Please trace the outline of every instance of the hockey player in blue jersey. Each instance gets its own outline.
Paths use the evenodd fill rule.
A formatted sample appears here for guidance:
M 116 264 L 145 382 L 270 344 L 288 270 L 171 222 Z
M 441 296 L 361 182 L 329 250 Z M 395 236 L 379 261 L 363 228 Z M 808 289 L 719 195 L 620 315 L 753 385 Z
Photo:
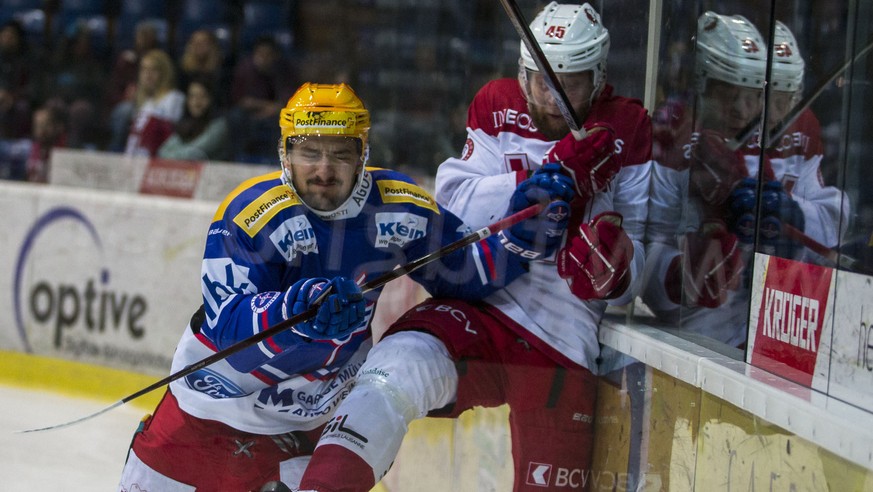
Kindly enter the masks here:
M 372 343 L 370 323 L 380 289 L 362 293 L 360 284 L 465 236 L 470 230 L 408 177 L 395 171 L 366 167 L 369 113 L 348 85 L 303 84 L 281 112 L 280 171 L 251 179 L 232 191 L 219 207 L 207 234 L 201 277 L 203 303 L 182 335 L 171 366 L 173 373 L 321 303 L 315 317 L 171 383 L 162 401 L 134 436 L 119 488 L 125 491 L 258 490 L 263 483 L 279 480 L 293 486 L 299 481 L 315 442 L 352 385 Z M 548 204 L 540 214 L 480 242 L 458 250 L 409 274 L 432 295 L 480 299 L 524 273 L 530 258 L 554 252 L 562 240 L 574 191 L 571 179 L 559 173 L 560 166 L 546 166 L 520 185 L 507 215 L 539 202 Z

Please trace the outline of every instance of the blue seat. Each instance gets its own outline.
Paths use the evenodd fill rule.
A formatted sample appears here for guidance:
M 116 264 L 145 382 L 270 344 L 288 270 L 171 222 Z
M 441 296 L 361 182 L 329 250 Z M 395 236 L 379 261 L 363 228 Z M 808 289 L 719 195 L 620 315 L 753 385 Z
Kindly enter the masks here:
M 14 19 L 20 23 L 27 37 L 28 44 L 35 46 L 42 45 L 45 40 L 45 36 L 47 19 L 45 12 L 41 9 L 31 9 L 27 10 L 14 12 L 10 18 L 5 20 Z
M 131 25 L 135 24 L 136 20 L 148 18 L 158 18 L 167 19 L 169 11 L 167 0 L 120 0 L 120 9 L 118 14 L 118 18 L 134 19 L 134 21 Z
M 179 6 L 178 23 L 189 25 L 212 25 L 227 22 L 227 11 L 226 2 L 211 0 L 182 0 Z
M 284 28 L 288 28 L 291 20 L 290 8 L 288 3 L 281 3 L 265 1 L 251 1 L 245 3 L 243 7 L 243 24 L 244 28 L 264 28 L 269 29 Z
M 136 27 L 140 22 L 146 22 L 156 26 L 159 45 L 166 47 L 169 33 L 169 23 L 164 17 L 147 17 L 141 18 L 124 16 L 126 17 L 119 17 L 116 22 L 116 36 L 114 48 L 115 52 L 119 52 L 133 47 Z

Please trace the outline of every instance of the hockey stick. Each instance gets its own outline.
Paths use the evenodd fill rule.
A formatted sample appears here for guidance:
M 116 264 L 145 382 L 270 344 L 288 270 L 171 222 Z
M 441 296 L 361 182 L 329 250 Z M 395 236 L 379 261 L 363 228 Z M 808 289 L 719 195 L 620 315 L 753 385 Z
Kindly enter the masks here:
M 540 72 L 544 75 L 544 80 L 569 128 L 576 140 L 581 140 L 588 135 L 582 126 L 578 116 L 573 108 L 556 75 L 534 37 L 515 0 L 500 0 L 509 18 L 531 55 Z
M 786 236 L 798 242 L 815 253 L 823 257 L 836 267 L 842 266 L 842 267 L 852 271 L 856 271 L 860 265 L 860 261 L 835 249 L 825 246 L 798 229 L 788 224 L 783 224 L 782 231 Z
M 772 129 L 768 131 L 766 141 L 760 143 L 763 147 L 766 143 L 767 148 L 781 136 L 786 130 L 828 87 L 832 83 L 846 70 L 854 63 L 873 48 L 873 40 L 861 50 L 843 64 L 837 68 L 801 101 L 794 106 L 787 115 L 780 120 Z M 726 142 L 729 149 L 735 151 L 747 142 L 757 131 L 763 115 L 759 114 L 751 121 L 734 137 Z
M 186 376 L 273 336 L 315 316 L 320 304 L 316 302 L 313 306 L 304 311 L 261 332 L 238 342 L 127 396 L 105 408 L 91 414 L 72 421 L 46 427 L 20 431 L 16 433 L 29 433 L 64 428 L 91 419 Z M 433 252 L 391 270 L 363 284 L 360 289 L 365 293 L 382 287 L 390 281 L 406 275 L 433 261 L 443 257 L 455 251 L 477 242 L 536 215 L 544 208 L 544 204 L 535 204 L 476 231 Z M 322 294 L 318 301 L 326 297 Z

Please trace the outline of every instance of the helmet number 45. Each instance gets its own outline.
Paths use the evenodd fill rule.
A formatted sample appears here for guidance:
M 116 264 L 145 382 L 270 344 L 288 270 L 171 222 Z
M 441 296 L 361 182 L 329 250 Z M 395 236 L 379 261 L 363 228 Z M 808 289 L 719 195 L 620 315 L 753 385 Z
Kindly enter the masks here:
M 557 26 L 553 25 L 548 27 L 545 33 L 548 36 L 553 38 L 562 39 L 566 32 L 566 28 L 563 26 Z

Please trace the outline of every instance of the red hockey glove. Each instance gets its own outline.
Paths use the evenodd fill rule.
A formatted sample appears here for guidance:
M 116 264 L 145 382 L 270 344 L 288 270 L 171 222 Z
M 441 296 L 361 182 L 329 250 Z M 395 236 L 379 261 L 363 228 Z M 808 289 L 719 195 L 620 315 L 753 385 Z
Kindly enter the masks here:
M 703 224 L 700 231 L 686 235 L 682 254 L 674 258 L 668 269 L 665 284 L 667 294 L 674 303 L 692 307 L 697 306 L 716 308 L 727 300 L 728 291 L 736 289 L 739 285 L 744 265 L 737 237 L 729 232 L 725 224 L 719 220 L 710 220 Z M 684 292 L 684 303 L 682 298 Z
M 629 268 L 634 252 L 633 243 L 621 227 L 623 217 L 615 212 L 604 212 L 595 217 L 590 223 L 579 225 L 579 235 L 572 238 L 567 245 L 558 254 L 557 268 L 561 278 L 567 279 L 573 294 L 584 300 L 616 298 L 626 290 L 630 282 Z
M 739 150 L 732 151 L 727 147 L 724 137 L 714 131 L 702 131 L 691 152 L 691 160 L 689 174 L 689 183 L 691 192 L 699 196 L 706 204 L 717 206 L 724 204 L 734 187 L 744 178 L 748 177 L 743 155 Z
M 596 123 L 585 129 L 589 135 L 581 140 L 576 140 L 572 132 L 555 144 L 547 154 L 546 162 L 558 162 L 573 179 L 576 185 L 576 191 L 580 196 L 589 197 L 605 189 L 620 169 L 620 163 L 615 157 L 615 132 L 610 126 L 604 123 Z

